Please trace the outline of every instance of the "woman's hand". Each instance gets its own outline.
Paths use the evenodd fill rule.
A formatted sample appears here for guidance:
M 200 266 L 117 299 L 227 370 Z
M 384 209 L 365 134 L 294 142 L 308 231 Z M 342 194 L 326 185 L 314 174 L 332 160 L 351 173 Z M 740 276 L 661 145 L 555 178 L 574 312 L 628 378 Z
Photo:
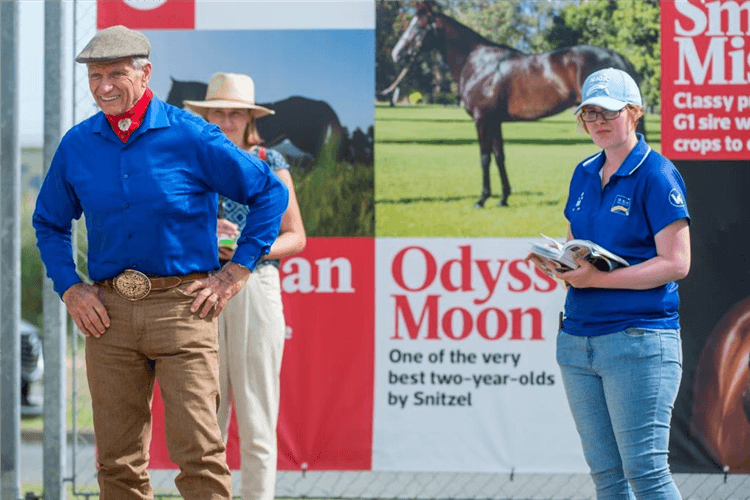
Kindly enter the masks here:
M 574 255 L 575 262 L 580 266 L 575 269 L 569 270 L 560 270 L 554 269 L 553 273 L 555 277 L 566 282 L 566 284 L 577 288 L 588 288 L 597 287 L 597 284 L 603 272 L 598 270 L 595 266 L 584 259 Z
M 219 256 L 220 260 L 226 261 L 231 260 L 235 252 L 231 247 L 221 246 L 219 248 Z
M 553 261 L 541 257 L 533 253 L 529 253 L 524 261 L 531 262 L 539 269 L 550 277 L 554 277 L 553 270 L 557 268 L 557 264 Z
M 236 224 L 226 219 L 217 219 L 217 237 L 225 237 L 233 239 L 236 239 L 239 234 L 239 226 Z
M 239 229 L 238 225 L 226 219 L 218 219 L 217 224 L 217 240 L 220 241 L 223 239 L 235 241 L 239 235 Z M 223 260 L 231 260 L 235 250 L 235 246 L 228 246 L 219 244 L 219 258 Z

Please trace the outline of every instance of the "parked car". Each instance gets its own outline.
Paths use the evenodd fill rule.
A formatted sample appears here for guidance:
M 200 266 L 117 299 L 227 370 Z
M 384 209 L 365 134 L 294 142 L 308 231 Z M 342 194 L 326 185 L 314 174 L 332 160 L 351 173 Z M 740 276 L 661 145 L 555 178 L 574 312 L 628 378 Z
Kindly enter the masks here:
M 20 330 L 21 335 L 21 418 L 33 418 L 41 415 L 43 411 L 43 398 L 42 379 L 44 372 L 44 367 L 42 339 L 38 328 L 25 320 L 21 320 Z

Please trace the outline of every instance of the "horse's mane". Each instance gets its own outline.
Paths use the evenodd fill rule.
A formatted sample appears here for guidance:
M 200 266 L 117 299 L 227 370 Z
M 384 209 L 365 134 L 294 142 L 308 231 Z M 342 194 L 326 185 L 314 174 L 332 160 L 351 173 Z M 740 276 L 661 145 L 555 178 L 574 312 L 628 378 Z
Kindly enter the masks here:
M 516 55 L 523 56 L 527 54 L 517 49 L 504 44 L 493 42 L 459 21 L 439 11 L 433 11 L 433 15 L 438 16 L 452 25 L 460 31 L 467 32 L 480 44 L 499 48 Z

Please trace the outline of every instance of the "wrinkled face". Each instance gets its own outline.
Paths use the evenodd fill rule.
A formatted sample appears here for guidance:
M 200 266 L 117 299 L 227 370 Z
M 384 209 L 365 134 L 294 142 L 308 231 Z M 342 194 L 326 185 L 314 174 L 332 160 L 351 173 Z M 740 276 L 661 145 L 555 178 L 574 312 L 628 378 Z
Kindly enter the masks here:
M 598 106 L 585 106 L 581 112 L 599 112 L 595 121 L 585 122 L 586 128 L 594 143 L 599 147 L 603 149 L 615 148 L 624 144 L 630 139 L 630 135 L 635 131 L 627 109 L 623 109 L 616 118 L 609 120 L 605 119 L 601 113 L 604 109 Z
M 130 109 L 142 97 L 149 83 L 151 72 L 151 62 L 137 70 L 133 67 L 132 59 L 128 58 L 104 64 L 87 63 L 90 90 L 99 108 L 107 115 L 119 115 Z
M 236 145 L 243 148 L 247 138 L 245 136 L 247 127 L 251 120 L 251 116 L 248 109 L 227 108 L 210 108 L 207 113 L 206 118 L 209 123 L 218 125 L 224 134 Z

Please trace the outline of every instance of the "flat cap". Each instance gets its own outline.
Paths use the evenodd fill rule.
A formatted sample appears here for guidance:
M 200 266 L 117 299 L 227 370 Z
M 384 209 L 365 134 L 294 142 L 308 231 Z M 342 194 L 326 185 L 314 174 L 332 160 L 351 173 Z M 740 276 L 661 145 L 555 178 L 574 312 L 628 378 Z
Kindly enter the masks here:
M 129 57 L 143 57 L 148 58 L 150 54 L 150 43 L 144 34 L 121 25 L 117 25 L 104 29 L 96 34 L 76 58 L 76 62 L 83 63 L 90 63 L 107 62 Z

